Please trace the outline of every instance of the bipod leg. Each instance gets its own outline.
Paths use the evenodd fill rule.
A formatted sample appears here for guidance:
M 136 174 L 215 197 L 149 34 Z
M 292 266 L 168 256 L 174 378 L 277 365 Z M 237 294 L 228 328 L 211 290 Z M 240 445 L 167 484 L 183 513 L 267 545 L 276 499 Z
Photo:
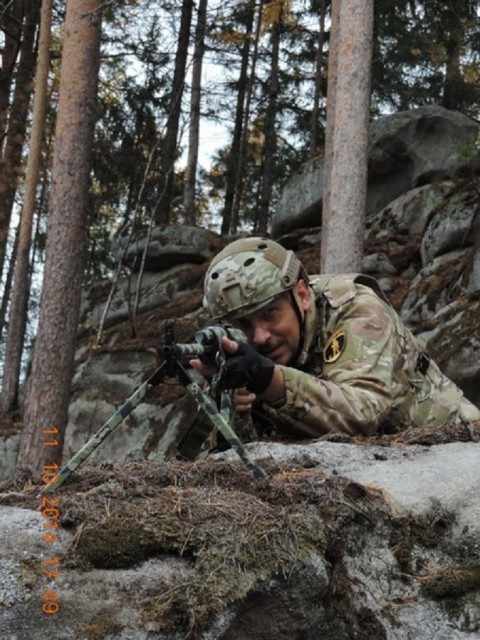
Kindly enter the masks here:
M 118 426 L 142 401 L 149 392 L 165 378 L 167 365 L 165 361 L 124 403 L 102 426 L 59 472 L 54 482 L 48 484 L 43 488 L 42 492 L 51 490 L 59 487 L 102 443 Z
M 217 407 L 213 399 L 201 389 L 199 385 L 189 376 L 187 372 L 181 364 L 177 362 L 177 374 L 181 382 L 193 397 L 209 419 L 235 451 L 255 477 L 260 480 L 266 480 L 268 476 L 264 469 L 253 461 L 239 438 L 233 429 Z

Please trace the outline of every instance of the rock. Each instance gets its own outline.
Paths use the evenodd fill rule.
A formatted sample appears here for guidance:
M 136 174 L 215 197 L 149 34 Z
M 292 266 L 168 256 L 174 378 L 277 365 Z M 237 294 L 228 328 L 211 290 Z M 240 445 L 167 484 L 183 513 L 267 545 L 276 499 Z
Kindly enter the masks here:
M 474 121 L 459 113 L 450 111 L 438 106 L 427 106 L 402 112 L 381 118 L 371 123 L 369 134 L 369 159 L 366 216 L 379 211 L 400 196 L 417 187 L 453 176 L 469 162 L 469 153 L 473 156 L 478 126 Z M 271 227 L 272 237 L 277 238 L 296 228 L 302 228 L 320 225 L 323 190 L 323 160 L 317 157 L 305 163 L 295 175 L 291 177 L 283 189 Z
M 422 333 L 418 336 L 427 342 L 429 352 L 446 374 L 459 385 L 468 399 L 480 407 L 480 335 L 478 318 L 480 317 L 480 297 L 476 296 L 472 299 L 462 296 L 441 309 L 433 318 L 431 322 L 434 328 Z
M 14 471 L 20 440 L 20 433 L 19 431 L 15 433 L 5 435 L 0 438 L 0 482 L 9 478 Z
M 416 333 L 422 330 L 427 322 L 437 315 L 439 311 L 457 297 L 463 293 L 462 280 L 468 253 L 464 250 L 456 250 L 433 259 L 428 265 L 421 269 L 411 283 L 401 309 L 400 314 L 405 323 Z
M 302 165 L 295 174 L 290 177 L 282 190 L 271 225 L 271 232 L 273 239 L 278 238 L 297 229 L 315 227 L 321 225 L 323 188 L 323 157 L 317 156 Z
M 118 400 L 125 399 L 144 381 L 146 372 L 155 370 L 157 364 L 158 356 L 154 350 L 118 350 L 90 354 L 88 359 L 80 363 L 76 369 L 72 383 L 73 399 L 82 394 L 89 394 L 90 398 L 102 398 L 107 394 Z
M 468 278 L 467 292 L 472 294 L 480 290 L 480 242 L 471 253 L 471 260 Z
M 186 225 L 174 226 L 155 227 L 152 231 L 145 255 L 145 270 L 150 271 L 162 271 L 176 265 L 188 263 L 202 263 L 211 258 L 215 252 L 215 236 L 207 230 Z M 117 238 L 116 243 L 112 249 L 115 259 L 119 260 L 122 256 L 125 263 L 132 267 L 134 271 L 139 270 L 147 243 L 146 233 L 132 240 L 126 248 L 125 243 L 125 238 L 121 237 Z
M 138 294 L 138 308 L 137 313 L 145 312 L 170 301 L 176 296 L 181 294 L 181 278 L 192 269 L 192 265 L 187 263 L 167 268 L 159 272 L 143 272 L 141 278 L 140 290 Z M 107 328 L 130 317 L 137 298 L 137 293 L 139 273 L 121 276 L 116 286 L 105 317 L 104 326 Z M 96 284 L 83 292 L 82 296 L 81 321 L 86 327 L 98 326 L 103 318 L 107 302 L 110 295 L 112 283 L 109 281 Z
M 188 425 L 195 410 L 192 403 L 185 399 L 175 402 L 170 402 L 163 406 L 148 398 L 138 406 L 91 456 L 92 461 L 100 462 L 112 460 L 162 460 L 175 454 L 175 448 L 182 434 L 182 425 Z M 63 456 L 65 465 L 119 408 L 120 402 L 116 405 L 99 400 L 89 401 L 80 398 L 70 404 Z
M 252 458 L 267 470 L 270 480 L 258 483 L 232 450 L 195 465 L 176 462 L 113 464 L 99 468 L 88 463 L 55 494 L 61 525 L 59 542 L 47 543 L 43 537 L 46 520 L 37 511 L 41 499 L 31 491 L 0 493 L 0 583 L 2 639 L 77 640 L 88 636 L 110 640 L 184 640 L 257 640 L 302 638 L 330 640 L 358 638 L 473 640 L 480 632 L 480 466 L 480 424 L 471 425 L 474 441 L 430 445 L 417 429 L 422 445 L 375 439 L 362 444 L 307 441 L 298 444 L 258 443 L 247 445 Z M 44 560 L 55 556 L 60 575 L 48 583 L 40 573 Z M 58 597 L 59 613 L 39 614 L 47 589 Z
M 422 264 L 427 265 L 436 257 L 458 248 L 470 247 L 480 240 L 480 206 L 478 200 L 478 194 L 462 190 L 458 190 L 447 196 L 441 206 L 435 210 L 426 227 L 422 237 L 421 250 Z

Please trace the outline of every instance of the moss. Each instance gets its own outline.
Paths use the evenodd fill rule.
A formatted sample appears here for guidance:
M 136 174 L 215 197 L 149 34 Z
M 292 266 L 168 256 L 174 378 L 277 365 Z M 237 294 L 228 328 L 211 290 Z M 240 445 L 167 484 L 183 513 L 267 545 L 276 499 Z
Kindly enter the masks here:
M 122 629 L 122 625 L 118 624 L 111 616 L 110 614 L 103 614 L 94 619 L 78 631 L 80 635 L 88 640 L 103 640 L 107 635 L 119 633 Z
M 379 527 L 383 532 L 391 519 L 390 507 L 379 490 L 362 486 L 345 478 L 323 475 L 315 468 L 290 467 L 265 459 L 262 464 L 269 476 L 268 482 L 260 483 L 239 463 L 208 460 L 197 464 L 177 461 L 99 465 L 85 463 L 75 476 L 61 487 L 62 526 L 75 534 L 61 565 L 65 567 L 122 568 L 140 564 L 153 556 L 184 557 L 184 572 L 181 579 L 169 580 L 137 602 L 137 614 L 148 630 L 160 632 L 179 631 L 186 638 L 198 637 L 226 607 L 243 601 L 271 578 L 287 577 L 304 563 L 309 564 L 312 554 L 325 558 L 330 571 L 331 598 L 325 598 L 334 618 L 343 620 L 346 628 L 362 629 L 362 618 L 356 609 L 355 594 L 344 559 L 364 544 L 364 532 Z M 22 505 L 36 505 L 33 495 L 22 497 Z M 90 633 L 100 633 L 102 626 L 95 620 Z
M 74 557 L 74 564 L 105 568 L 120 568 L 132 566 L 144 560 L 162 549 L 160 541 L 156 539 L 155 531 L 145 522 L 130 515 L 118 515 L 87 525 L 81 529 L 74 546 L 74 552 L 67 562 L 71 564 Z M 161 530 L 168 532 L 172 523 L 159 521 L 157 526 L 165 528 Z
M 395 519 L 390 542 L 392 551 L 396 558 L 402 571 L 412 572 L 412 568 L 411 564 L 412 552 L 415 545 L 419 545 L 428 548 L 434 548 L 438 546 L 450 529 L 454 521 L 454 515 L 438 506 L 434 515 L 427 514 L 421 517 L 410 516 L 402 518 Z
M 480 563 L 474 563 L 470 564 L 456 564 L 443 567 L 420 578 L 422 593 L 433 598 L 459 597 L 470 591 L 475 590 L 480 588 Z
M 257 586 L 275 576 L 287 574 L 296 563 L 307 562 L 312 553 L 322 556 L 343 522 L 356 521 L 374 507 L 385 509 L 379 497 L 343 478 L 327 479 L 314 470 L 296 469 L 279 471 L 274 465 L 265 464 L 271 480 L 261 485 L 240 465 L 205 462 L 201 465 L 159 464 L 152 463 L 147 466 L 137 463 L 122 466 L 121 475 L 113 469 L 97 471 L 97 487 L 89 480 L 83 488 L 90 486 L 84 494 L 65 492 L 62 498 L 64 518 L 62 525 L 77 530 L 63 565 L 73 567 L 121 568 L 138 564 L 155 555 L 166 554 L 188 559 L 188 570 L 184 580 L 174 586 L 167 584 L 155 594 L 149 595 L 139 606 L 139 616 L 150 630 L 184 629 L 187 636 L 207 627 L 215 616 L 231 604 L 243 598 Z M 107 481 L 115 474 L 115 484 Z

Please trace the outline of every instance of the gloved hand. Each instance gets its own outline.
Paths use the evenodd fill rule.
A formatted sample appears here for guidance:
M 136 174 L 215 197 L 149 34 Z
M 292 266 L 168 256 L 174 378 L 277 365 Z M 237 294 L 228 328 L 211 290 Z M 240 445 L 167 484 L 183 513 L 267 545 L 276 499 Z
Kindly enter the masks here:
M 258 353 L 250 344 L 241 342 L 243 343 L 238 343 L 238 349 L 232 354 L 226 353 L 226 360 L 221 373 L 220 385 L 224 388 L 236 388 L 245 387 L 250 391 L 257 394 L 261 394 L 269 385 L 273 378 L 275 365 L 274 362 Z

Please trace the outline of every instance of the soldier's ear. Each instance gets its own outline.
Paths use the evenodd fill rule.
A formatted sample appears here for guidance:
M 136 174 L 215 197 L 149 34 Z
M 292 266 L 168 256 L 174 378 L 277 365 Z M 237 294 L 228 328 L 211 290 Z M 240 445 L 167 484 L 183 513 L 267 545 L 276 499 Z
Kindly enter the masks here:
M 300 308 L 305 312 L 310 308 L 311 304 L 311 297 L 309 289 L 307 285 L 304 280 L 299 280 L 295 286 L 294 291 L 295 297 Z

